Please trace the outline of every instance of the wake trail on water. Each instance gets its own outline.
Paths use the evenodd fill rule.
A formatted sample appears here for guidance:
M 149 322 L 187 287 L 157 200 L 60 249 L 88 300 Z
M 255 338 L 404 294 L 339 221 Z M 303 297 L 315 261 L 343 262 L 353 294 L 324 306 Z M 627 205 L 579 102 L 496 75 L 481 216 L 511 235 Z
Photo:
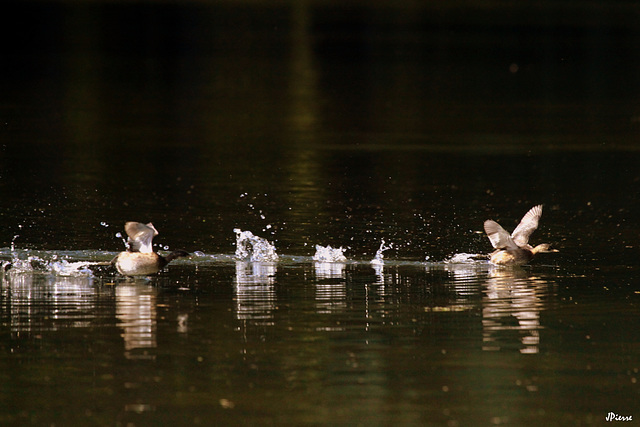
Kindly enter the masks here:
M 345 254 L 349 248 L 315 245 L 315 253 L 311 256 L 291 256 L 278 254 L 274 243 L 249 231 L 236 228 L 234 231 L 236 239 L 236 249 L 234 254 L 210 254 L 200 251 L 193 251 L 190 258 L 175 260 L 173 264 L 193 265 L 217 263 L 227 263 L 239 261 L 257 263 L 275 263 L 279 262 L 296 263 L 347 263 L 358 264 L 367 263 L 373 266 L 408 264 L 436 265 L 441 264 L 487 264 L 486 254 L 457 253 L 439 262 L 431 261 L 427 254 L 424 261 L 416 261 L 385 259 L 384 253 L 394 248 L 393 242 L 387 243 L 383 238 L 374 257 L 369 260 L 349 259 Z M 97 274 L 101 275 L 111 270 L 111 260 L 119 252 L 90 250 L 68 251 L 58 251 L 54 250 L 44 251 L 16 248 L 13 241 L 10 248 L 0 248 L 0 268 L 2 272 L 14 274 L 31 274 L 36 273 L 74 277 L 91 277 Z

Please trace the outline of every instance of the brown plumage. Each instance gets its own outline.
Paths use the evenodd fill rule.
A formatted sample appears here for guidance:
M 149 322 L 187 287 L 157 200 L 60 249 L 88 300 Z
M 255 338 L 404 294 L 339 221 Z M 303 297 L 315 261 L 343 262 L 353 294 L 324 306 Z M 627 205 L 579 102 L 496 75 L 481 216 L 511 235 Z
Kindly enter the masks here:
M 155 274 L 173 260 L 182 257 L 188 257 L 189 253 L 182 251 L 174 251 L 165 257 L 160 255 L 153 251 L 152 244 L 153 237 L 159 234 L 152 223 L 144 224 L 136 222 L 127 222 L 125 225 L 125 230 L 128 236 L 127 245 L 127 250 L 120 253 L 110 262 L 115 265 L 119 273 L 126 276 L 141 276 Z
M 557 250 L 549 248 L 549 244 L 542 244 L 532 247 L 528 242 L 530 235 L 537 229 L 540 218 L 542 214 L 542 205 L 535 206 L 526 213 L 511 235 L 496 222 L 492 220 L 488 220 L 484 222 L 484 229 L 492 245 L 496 250 L 490 256 L 490 262 L 496 265 L 520 265 L 529 262 L 537 253 L 552 252 L 558 252 Z

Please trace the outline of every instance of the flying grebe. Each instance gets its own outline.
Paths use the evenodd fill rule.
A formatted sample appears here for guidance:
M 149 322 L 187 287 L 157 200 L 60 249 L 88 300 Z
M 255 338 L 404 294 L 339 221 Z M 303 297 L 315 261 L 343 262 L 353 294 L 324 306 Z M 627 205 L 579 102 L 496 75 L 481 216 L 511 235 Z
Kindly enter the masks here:
M 527 264 L 537 253 L 558 252 L 558 250 L 550 249 L 550 244 L 541 244 L 534 247 L 528 244 L 529 237 L 537 229 L 539 220 L 542 214 L 542 205 L 537 205 L 530 209 L 524 216 L 511 235 L 496 222 L 492 220 L 488 220 L 484 222 L 484 229 L 492 245 L 496 250 L 490 254 L 490 263 L 497 265 L 518 265 Z

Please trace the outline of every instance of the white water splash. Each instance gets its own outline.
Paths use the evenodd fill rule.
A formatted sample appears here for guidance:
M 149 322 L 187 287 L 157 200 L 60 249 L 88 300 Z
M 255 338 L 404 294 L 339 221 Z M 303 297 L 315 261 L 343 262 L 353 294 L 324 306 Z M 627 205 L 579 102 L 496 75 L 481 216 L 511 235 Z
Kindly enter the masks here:
M 35 271 L 31 261 L 32 256 L 27 259 L 20 259 L 15 257 L 10 261 L 8 262 L 7 267 L 9 267 L 11 272 L 27 273 Z
M 15 240 L 19 237 L 21 236 L 17 235 L 14 235 L 11 241 L 11 244 L 10 249 L 12 253 L 15 251 Z
M 385 244 L 385 239 L 381 239 L 381 244 L 379 248 L 376 253 L 375 257 L 371 260 L 371 264 L 375 264 L 379 265 L 384 263 L 384 256 L 383 252 L 392 248 L 394 243 L 390 243 L 387 247 Z
M 257 262 L 275 262 L 279 258 L 276 252 L 275 246 L 265 239 L 255 235 L 249 231 L 243 231 L 239 229 L 234 229 L 236 236 L 236 257 L 240 260 L 247 260 Z
M 316 252 L 313 257 L 313 261 L 324 262 L 346 262 L 347 258 L 345 257 L 344 253 L 346 249 L 341 247 L 337 248 L 333 248 L 329 246 L 324 247 L 316 244 Z
M 88 277 L 93 276 L 93 272 L 88 266 L 96 263 L 88 262 L 71 262 L 64 260 L 59 261 L 51 261 L 48 263 L 51 272 L 59 276 L 84 277 Z
M 12 260 L 7 262 L 5 266 L 11 274 L 29 274 L 33 273 L 52 274 L 57 276 L 72 277 L 93 277 L 93 271 L 88 267 L 91 265 L 104 265 L 104 263 L 87 261 L 71 262 L 64 260 L 60 260 L 55 256 L 51 259 L 47 260 L 35 255 L 30 255 L 25 258 L 21 258 L 14 256 Z
M 483 262 L 483 261 L 477 258 L 481 256 L 478 254 L 463 253 L 453 254 L 450 258 L 444 260 L 444 264 L 475 264 Z

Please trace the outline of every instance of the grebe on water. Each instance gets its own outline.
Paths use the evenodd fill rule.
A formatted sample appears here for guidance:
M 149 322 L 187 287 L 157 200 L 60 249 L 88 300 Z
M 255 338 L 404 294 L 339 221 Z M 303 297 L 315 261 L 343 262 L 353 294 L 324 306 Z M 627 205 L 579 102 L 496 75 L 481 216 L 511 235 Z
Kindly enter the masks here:
M 165 257 L 160 255 L 153 251 L 152 244 L 153 237 L 159 234 L 152 223 L 144 224 L 137 222 L 127 222 L 125 225 L 125 230 L 128 236 L 127 245 L 127 251 L 120 252 L 111 262 L 123 276 L 137 276 L 155 274 L 173 260 L 182 257 L 188 257 L 189 253 L 182 251 L 174 251 Z

